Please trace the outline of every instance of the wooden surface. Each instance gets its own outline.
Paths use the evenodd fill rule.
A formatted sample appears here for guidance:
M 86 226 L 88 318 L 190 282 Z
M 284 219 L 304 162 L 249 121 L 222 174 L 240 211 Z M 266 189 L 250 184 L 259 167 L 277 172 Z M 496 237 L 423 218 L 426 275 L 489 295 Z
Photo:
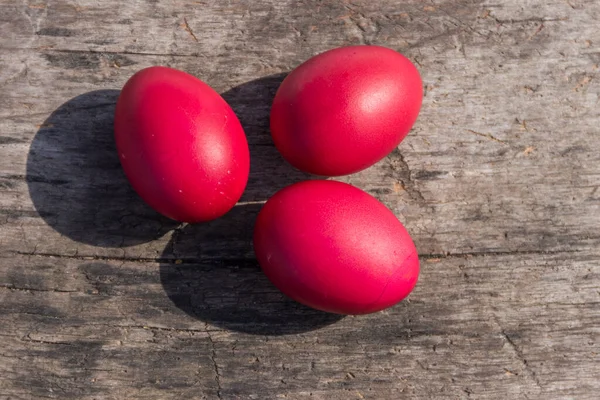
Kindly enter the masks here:
M 469 399 L 597 399 L 600 388 L 600 155 L 599 125 L 600 2 L 580 0 L 433 1 L 355 0 L 203 1 L 181 0 L 0 0 L 0 399 Z M 422 276 L 410 299 L 383 313 L 345 318 L 312 311 L 285 299 L 259 272 L 250 243 L 253 221 L 261 203 L 278 189 L 307 177 L 287 166 L 272 146 L 268 130 L 269 102 L 283 76 L 302 61 L 329 48 L 356 43 L 387 45 L 408 55 L 421 70 L 426 90 L 422 112 L 413 131 L 395 152 L 372 168 L 342 179 L 372 193 L 394 211 L 414 237 L 422 262 Z M 242 203 L 223 219 L 200 226 L 179 226 L 162 218 L 142 203 L 127 185 L 114 150 L 111 125 L 117 91 L 136 70 L 159 63 L 190 72 L 209 83 L 231 103 L 247 130 L 252 156 L 251 178 Z

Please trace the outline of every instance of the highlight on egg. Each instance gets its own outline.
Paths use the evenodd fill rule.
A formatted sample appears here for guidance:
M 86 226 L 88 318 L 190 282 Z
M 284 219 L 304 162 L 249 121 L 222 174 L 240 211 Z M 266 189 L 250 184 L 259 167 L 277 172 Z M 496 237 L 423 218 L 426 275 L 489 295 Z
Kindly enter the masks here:
M 280 85 L 273 102 L 270 122 L 272 137 L 277 148 L 286 160 L 300 170 L 322 176 L 336 176 L 354 173 L 369 167 L 390 153 L 406 137 L 416 120 L 420 110 L 423 95 L 422 82 L 418 71 L 411 61 L 394 50 L 378 46 L 348 46 L 327 51 L 310 59 L 293 70 Z
M 149 205 L 162 214 L 177 221 L 192 223 L 208 221 L 220 217 L 230 210 L 241 197 L 248 180 L 250 161 L 248 145 L 244 131 L 234 112 L 222 97 L 208 85 L 197 78 L 179 70 L 156 66 L 139 71 L 128 80 L 120 95 L 116 106 L 114 127 L 117 151 L 126 176 L 135 190 Z
M 342 314 L 364 314 L 379 311 L 398 303 L 410 293 L 416 285 L 419 273 L 419 262 L 416 248 L 408 232 L 392 212 L 384 205 L 366 192 L 347 184 L 334 181 L 314 180 L 297 183 L 280 190 L 264 205 L 257 218 L 254 234 L 254 249 L 261 268 L 266 275 L 284 294 L 301 303 L 323 311 Z

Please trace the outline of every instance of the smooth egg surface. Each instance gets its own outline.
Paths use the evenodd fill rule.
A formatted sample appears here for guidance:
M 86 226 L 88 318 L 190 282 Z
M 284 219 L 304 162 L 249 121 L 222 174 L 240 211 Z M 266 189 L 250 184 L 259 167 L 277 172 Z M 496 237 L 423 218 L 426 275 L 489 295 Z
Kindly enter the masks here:
M 328 176 L 346 175 L 365 169 L 383 158 L 399 145 L 415 123 L 421 106 L 423 94 L 422 82 L 418 71 L 411 61 L 396 51 L 381 46 L 352 46 L 334 49 L 315 56 L 293 70 L 281 84 L 276 94 L 271 111 L 271 131 L 274 143 L 285 159 L 298 169 L 317 175 Z
M 388 208 L 366 192 L 347 184 L 334 181 L 314 180 L 297 183 L 280 190 L 268 201 L 258 215 L 254 233 L 254 247 L 257 258 L 265 274 L 282 292 L 297 301 L 314 308 L 329 312 L 343 314 L 364 314 L 378 311 L 394 305 L 406 297 L 412 290 L 417 282 L 419 271 L 418 255 L 414 244 L 406 229 Z
M 152 67 L 140 71 L 127 81 L 118 100 L 115 113 L 115 136 L 118 154 L 126 175 L 134 189 L 149 205 L 162 214 L 177 221 L 193 223 L 212 220 L 223 215 L 233 207 L 244 191 L 249 175 L 249 151 L 246 137 L 240 122 L 231 108 L 220 95 L 205 83 L 193 76 L 181 71 L 165 67 Z

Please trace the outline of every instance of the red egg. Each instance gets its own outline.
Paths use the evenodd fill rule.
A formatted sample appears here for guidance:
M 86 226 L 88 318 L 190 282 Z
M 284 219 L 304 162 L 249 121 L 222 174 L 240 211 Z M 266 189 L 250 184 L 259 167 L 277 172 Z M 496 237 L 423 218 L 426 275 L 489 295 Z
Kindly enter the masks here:
M 377 46 L 351 46 L 328 51 L 310 59 L 291 72 L 282 83 L 276 94 L 271 111 L 271 130 L 274 143 L 285 159 L 297 168 L 310 173 L 325 176 L 336 176 L 350 174 L 369 167 L 390 153 L 406 136 L 417 119 L 423 95 L 421 78 L 416 68 L 406 57 L 390 49 Z
M 221 96 L 202 81 L 184 72 L 164 67 L 151 67 L 138 72 L 125 84 L 117 103 L 115 115 L 115 138 L 120 161 L 131 184 L 138 194 L 152 207 L 163 215 L 179 221 L 193 223 L 211 220 L 221 216 L 231 209 L 240 198 L 245 188 L 249 173 L 249 149 L 244 131 L 234 112 Z
M 378 311 L 396 304 L 409 294 L 417 282 L 419 271 L 419 264 L 417 251 L 407 231 L 392 212 L 372 196 L 350 185 L 334 181 L 315 180 L 301 182 L 284 188 L 269 199 L 258 215 L 254 233 L 254 247 L 257 258 L 265 274 L 283 293 L 299 302 L 314 308 L 329 312 L 343 314 L 364 314 Z

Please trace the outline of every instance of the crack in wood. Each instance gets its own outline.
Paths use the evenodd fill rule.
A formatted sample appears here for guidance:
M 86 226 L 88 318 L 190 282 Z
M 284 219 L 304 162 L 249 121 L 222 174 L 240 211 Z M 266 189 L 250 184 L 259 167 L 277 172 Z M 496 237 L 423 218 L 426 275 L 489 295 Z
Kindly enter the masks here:
M 491 256 L 503 256 L 526 255 L 544 255 L 565 254 L 582 252 L 584 250 L 578 249 L 574 249 L 570 250 L 521 250 L 499 251 L 470 252 L 458 253 L 439 253 L 419 254 L 419 258 L 426 260 L 436 259 L 459 258 L 484 257 Z
M 101 256 L 84 256 L 70 255 L 55 253 L 42 253 L 11 251 L 12 254 L 31 257 L 69 259 L 73 260 L 86 261 L 130 262 L 135 263 L 154 263 L 180 265 L 187 265 L 185 264 L 213 266 L 216 264 L 223 265 L 235 265 L 236 267 L 256 269 L 257 265 L 256 259 L 252 258 L 193 258 L 165 258 Z M 580 249 L 572 249 L 546 250 L 542 249 L 522 250 L 490 251 L 453 253 L 449 252 L 443 253 L 419 253 L 418 258 L 425 260 L 497 256 L 532 255 L 538 254 L 543 255 L 553 255 L 579 253 L 586 249 L 582 248 Z M 30 289 L 24 288 L 21 290 L 37 290 L 42 291 L 42 289 Z M 6 286 L 4 287 L 10 290 L 10 287 Z M 55 291 L 50 289 L 47 291 Z
M 38 49 L 34 48 L 4 47 L 0 47 L 0 50 L 7 51 L 20 51 L 38 53 L 60 53 L 83 54 L 116 55 L 127 55 L 159 57 L 193 58 L 197 58 L 198 54 L 190 53 L 192 54 L 164 53 L 144 52 L 126 51 L 128 50 L 120 51 L 101 50 L 103 51 L 88 49 L 85 50 L 81 49 L 58 49 L 42 48 Z
M 184 17 L 184 29 L 188 32 L 195 42 L 198 42 L 198 39 L 190 27 L 188 23 L 187 18 Z
M 68 293 L 76 293 L 80 291 L 74 290 L 64 290 L 53 288 L 46 289 L 26 287 L 19 287 L 12 285 L 0 285 L 0 289 L 6 289 L 12 291 L 35 292 L 45 292 Z
M 208 324 L 206 324 L 205 331 L 211 344 L 211 353 L 210 357 L 214 368 L 215 376 L 215 380 L 217 387 L 217 397 L 222 400 L 222 394 L 221 377 L 218 365 L 216 359 L 216 348 L 215 343 L 211 334 L 208 328 Z
M 515 342 L 506 331 L 502 330 L 501 334 L 505 340 L 511 347 L 516 355 L 523 365 L 525 369 L 529 374 L 531 378 L 537 386 L 538 388 L 543 389 L 538 377 L 537 376 L 536 372 L 532 369 L 519 346 Z
M 73 346 L 73 343 L 69 342 L 57 341 L 49 341 L 37 339 L 33 339 L 29 336 L 32 334 L 27 334 L 22 340 L 22 341 L 36 343 L 52 345 L 54 345 Z
M 422 194 L 416 185 L 416 183 L 412 175 L 412 172 L 402 153 L 397 149 L 395 149 L 388 158 L 389 164 L 391 171 L 391 176 L 399 182 L 401 187 L 405 190 L 412 199 L 420 203 L 425 203 L 426 201 Z
M 508 144 L 508 143 L 500 139 L 499 139 L 492 135 L 488 133 L 482 133 L 469 129 L 468 129 L 465 131 L 475 135 L 489 139 L 496 142 L 504 144 Z

